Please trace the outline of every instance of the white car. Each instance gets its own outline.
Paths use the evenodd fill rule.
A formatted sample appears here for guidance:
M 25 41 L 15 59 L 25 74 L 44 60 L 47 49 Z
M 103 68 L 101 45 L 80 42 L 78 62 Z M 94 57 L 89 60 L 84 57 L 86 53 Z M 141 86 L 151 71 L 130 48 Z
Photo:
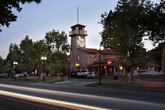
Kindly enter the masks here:
M 149 71 L 149 75 L 152 76 L 160 76 L 160 74 L 156 71 Z
M 97 78 L 98 77 L 98 73 L 96 72 L 88 72 L 87 74 L 87 78 Z
M 150 76 L 150 72 L 147 71 L 142 73 L 144 77 L 145 76 Z
M 145 70 L 139 70 L 138 72 L 139 76 L 148 76 L 150 74 Z
M 6 77 L 10 74 L 6 73 L 1 73 L 3 74 L 0 74 L 1 77 Z
M 139 76 L 139 73 L 136 71 L 133 72 L 133 77 Z M 127 76 L 130 77 L 130 73 L 128 73 Z
M 86 69 L 84 69 L 79 72 L 77 72 L 77 77 L 85 77 L 86 79 L 88 72 L 88 70 Z
M 14 77 L 24 77 L 24 73 L 20 73 L 18 74 L 14 74 Z

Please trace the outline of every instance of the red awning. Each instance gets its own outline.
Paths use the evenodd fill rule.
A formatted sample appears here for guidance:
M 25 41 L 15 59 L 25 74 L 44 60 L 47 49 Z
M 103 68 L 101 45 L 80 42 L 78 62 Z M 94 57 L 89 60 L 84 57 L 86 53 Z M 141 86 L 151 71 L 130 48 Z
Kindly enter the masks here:
M 116 65 L 112 64 L 101 64 L 101 67 L 102 66 L 107 66 L 105 67 L 114 66 Z M 88 67 L 99 67 L 100 65 L 100 64 L 93 64 Z

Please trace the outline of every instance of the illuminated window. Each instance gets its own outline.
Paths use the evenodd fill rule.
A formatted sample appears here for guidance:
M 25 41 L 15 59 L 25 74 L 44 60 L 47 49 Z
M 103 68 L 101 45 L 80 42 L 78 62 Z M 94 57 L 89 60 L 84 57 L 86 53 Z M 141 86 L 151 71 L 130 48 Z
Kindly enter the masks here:
M 96 58 L 96 55 L 95 54 L 91 54 L 90 57 L 91 58 Z
M 81 65 L 79 63 L 75 63 L 75 67 L 79 67 Z
M 81 59 L 80 58 L 80 56 L 77 56 L 77 60 Z

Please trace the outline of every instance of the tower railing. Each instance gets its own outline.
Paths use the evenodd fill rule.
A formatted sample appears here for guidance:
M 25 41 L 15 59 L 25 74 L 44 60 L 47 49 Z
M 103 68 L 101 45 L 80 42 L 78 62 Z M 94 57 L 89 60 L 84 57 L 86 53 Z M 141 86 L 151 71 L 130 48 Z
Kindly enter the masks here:
M 70 36 L 74 35 L 78 35 L 76 34 L 81 35 L 85 35 L 86 36 L 87 35 L 87 31 L 79 30 L 73 30 L 75 31 L 70 31 L 69 34 Z

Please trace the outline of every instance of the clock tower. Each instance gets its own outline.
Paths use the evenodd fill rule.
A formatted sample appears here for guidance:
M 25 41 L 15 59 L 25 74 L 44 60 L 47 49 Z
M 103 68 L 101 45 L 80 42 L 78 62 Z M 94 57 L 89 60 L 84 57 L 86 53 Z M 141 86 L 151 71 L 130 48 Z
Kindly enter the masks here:
M 87 31 L 85 31 L 85 26 L 80 24 L 77 24 L 71 27 L 71 32 L 70 30 L 69 35 L 71 38 L 71 46 L 76 49 L 77 48 L 86 48 L 86 45 L 85 38 L 87 35 Z
M 70 52 L 70 68 L 71 72 L 73 70 L 77 70 L 77 71 L 81 68 L 81 64 L 80 60 L 82 57 L 81 58 L 82 53 L 79 53 L 81 52 L 77 50 L 80 48 L 81 48 L 85 49 L 86 47 L 86 42 L 85 38 L 87 35 L 87 31 L 85 31 L 85 26 L 80 24 L 75 24 L 77 25 L 71 26 L 71 32 L 70 30 L 69 35 L 71 38 L 71 46 L 72 48 Z

